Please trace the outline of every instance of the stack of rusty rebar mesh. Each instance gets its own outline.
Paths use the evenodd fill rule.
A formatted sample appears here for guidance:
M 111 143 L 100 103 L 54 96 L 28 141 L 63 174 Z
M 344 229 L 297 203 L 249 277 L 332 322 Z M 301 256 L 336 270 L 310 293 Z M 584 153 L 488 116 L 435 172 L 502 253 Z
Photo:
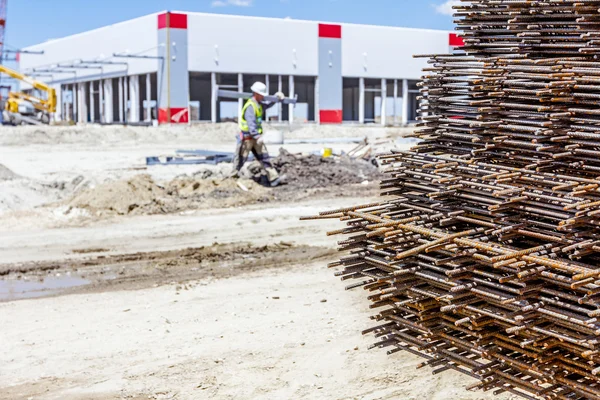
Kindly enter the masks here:
M 417 134 L 423 141 L 410 151 L 383 155 L 380 160 L 388 166 L 388 174 L 382 183 L 382 202 L 322 213 L 318 218 L 340 218 L 348 227 L 331 233 L 348 235 L 339 245 L 350 254 L 330 265 L 343 280 L 358 279 L 349 287 L 366 289 L 377 325 L 365 331 L 379 337 L 375 346 L 388 348 L 388 354 L 403 350 L 422 356 L 435 373 L 455 369 L 480 380 L 470 388 L 514 393 L 526 398 L 600 399 L 600 110 L 600 19 L 600 0 L 481 0 L 462 2 L 457 8 L 457 23 L 465 41 L 464 54 L 426 56 L 431 58 L 422 83 L 421 126 Z

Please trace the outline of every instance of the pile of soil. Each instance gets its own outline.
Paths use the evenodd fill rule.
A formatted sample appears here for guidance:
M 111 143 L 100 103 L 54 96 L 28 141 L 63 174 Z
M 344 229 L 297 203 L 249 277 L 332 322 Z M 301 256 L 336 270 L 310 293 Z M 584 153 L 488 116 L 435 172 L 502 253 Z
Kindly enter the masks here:
M 62 204 L 68 206 L 68 213 L 75 209 L 79 210 L 83 209 L 96 216 L 165 214 L 190 210 L 212 208 L 225 208 L 281 200 L 300 200 L 319 191 L 339 192 L 343 186 L 362 183 L 366 181 L 374 183 L 380 179 L 380 173 L 375 166 L 365 161 L 348 158 L 324 158 L 314 155 L 306 156 L 293 154 L 281 149 L 279 156 L 273 159 L 273 164 L 281 173 L 287 176 L 286 185 L 274 188 L 267 188 L 260 184 L 261 167 L 256 162 L 248 167 L 248 179 L 225 179 L 207 171 L 189 176 L 179 177 L 164 184 L 157 183 L 150 175 L 144 174 L 125 180 L 108 182 L 80 192 Z
M 138 175 L 131 179 L 106 183 L 100 185 L 90 189 L 85 190 L 78 194 L 68 202 L 68 206 L 96 211 L 100 211 L 119 214 L 123 215 L 133 213 L 136 209 L 160 208 L 162 204 L 161 200 L 164 196 L 164 189 L 158 186 L 149 175 Z
M 107 215 L 137 215 L 164 214 L 203 208 L 216 208 L 237 206 L 253 202 L 268 201 L 268 191 L 250 180 L 237 181 L 230 179 L 225 180 L 215 179 L 198 179 L 190 177 L 177 178 L 163 185 L 157 183 L 148 174 L 141 174 L 127 180 L 108 182 L 89 189 L 84 190 L 65 202 L 69 209 L 84 209 L 98 216 Z
M 381 174 L 377 167 L 366 161 L 359 159 L 354 159 L 345 156 L 325 158 L 315 155 L 303 156 L 305 155 L 295 155 L 281 148 L 279 156 L 273 159 L 274 167 L 287 176 L 287 181 L 290 187 L 307 189 L 324 188 L 334 186 L 340 186 L 352 184 L 359 184 L 365 181 L 379 181 L 381 178 Z

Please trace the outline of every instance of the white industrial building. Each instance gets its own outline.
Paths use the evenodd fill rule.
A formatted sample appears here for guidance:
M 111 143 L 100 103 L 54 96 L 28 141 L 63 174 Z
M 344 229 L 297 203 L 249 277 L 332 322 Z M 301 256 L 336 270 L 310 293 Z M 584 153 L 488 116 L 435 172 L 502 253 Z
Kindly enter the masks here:
M 461 44 L 455 35 L 445 31 L 348 24 L 332 24 L 309 21 L 235 16 L 187 12 L 162 12 L 27 47 L 28 51 L 43 51 L 42 55 L 23 53 L 20 58 L 20 71 L 51 84 L 57 91 L 59 105 L 55 116 L 57 120 L 73 120 L 79 123 L 149 123 L 155 120 L 165 123 L 205 121 L 216 122 L 235 119 L 241 101 L 219 98 L 218 88 L 246 92 L 255 80 L 265 81 L 272 93 L 280 90 L 291 97 L 298 96 L 298 105 L 278 106 L 269 110 L 268 119 L 272 121 L 331 123 L 352 122 L 361 123 L 406 124 L 415 119 L 417 84 L 427 60 L 413 58 L 414 54 L 446 54 L 451 46 Z

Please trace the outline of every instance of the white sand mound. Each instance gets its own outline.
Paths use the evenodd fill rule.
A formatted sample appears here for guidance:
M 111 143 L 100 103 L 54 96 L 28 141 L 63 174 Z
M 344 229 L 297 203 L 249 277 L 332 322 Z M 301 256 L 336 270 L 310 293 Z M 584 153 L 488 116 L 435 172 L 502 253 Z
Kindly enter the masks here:
M 0 164 L 0 182 L 7 181 L 15 180 L 20 178 L 20 176 L 2 164 Z
M 65 197 L 73 193 L 83 181 L 83 177 L 79 176 L 69 181 L 43 182 L 31 179 L 18 175 L 0 163 L 0 214 L 12 211 L 30 210 L 36 207 L 61 200 Z

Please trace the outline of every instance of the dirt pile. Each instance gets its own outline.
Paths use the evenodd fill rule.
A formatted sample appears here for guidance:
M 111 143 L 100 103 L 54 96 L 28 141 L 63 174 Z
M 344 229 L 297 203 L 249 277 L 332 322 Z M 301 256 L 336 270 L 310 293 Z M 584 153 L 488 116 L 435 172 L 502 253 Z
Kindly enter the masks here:
M 223 208 L 281 200 L 289 200 L 300 199 L 317 190 L 327 190 L 333 187 L 338 192 L 343 185 L 359 184 L 365 181 L 376 182 L 381 178 L 378 169 L 368 162 L 346 158 L 324 158 L 314 155 L 309 156 L 295 155 L 281 149 L 279 156 L 273 159 L 274 166 L 287 176 L 287 185 L 275 188 L 267 188 L 259 184 L 261 169 L 257 162 L 248 167 L 249 178 L 237 180 L 221 178 L 220 174 L 205 171 L 189 176 L 183 176 L 162 184 L 157 182 L 148 174 L 137 175 L 129 179 L 109 182 L 81 191 L 61 205 L 67 205 L 66 214 L 71 213 L 75 209 L 88 211 L 95 216 L 165 214 L 190 210 L 212 208 Z
M 68 202 L 68 205 L 74 207 L 119 214 L 129 214 L 140 208 L 145 209 L 160 208 L 162 204 L 161 200 L 164 196 L 164 189 L 158 186 L 149 175 L 138 175 L 129 180 L 118 181 L 105 183 L 81 192 Z
M 382 177 L 377 167 L 363 160 L 346 157 L 337 157 L 325 158 L 315 155 L 303 156 L 305 155 L 295 155 L 281 148 L 279 157 L 274 158 L 273 163 L 275 167 L 283 174 L 287 175 L 287 181 L 290 187 L 308 189 L 357 184 L 367 181 L 377 181 Z
M 63 204 L 69 206 L 68 213 L 75 209 L 85 209 L 96 215 L 136 215 L 163 214 L 195 209 L 217 207 L 228 207 L 260 201 L 268 201 L 268 191 L 249 180 L 242 181 L 211 179 L 198 179 L 190 177 L 177 178 L 163 185 L 156 182 L 148 174 L 141 174 L 127 180 L 108 182 L 83 191 L 68 200 Z
M 252 180 L 242 179 L 238 180 L 218 178 L 204 179 L 200 179 L 189 177 L 180 177 L 168 183 L 166 187 L 167 195 L 177 200 L 179 209 L 202 208 L 224 208 L 259 202 L 266 202 L 273 199 L 272 193 L 266 188 L 259 185 Z

